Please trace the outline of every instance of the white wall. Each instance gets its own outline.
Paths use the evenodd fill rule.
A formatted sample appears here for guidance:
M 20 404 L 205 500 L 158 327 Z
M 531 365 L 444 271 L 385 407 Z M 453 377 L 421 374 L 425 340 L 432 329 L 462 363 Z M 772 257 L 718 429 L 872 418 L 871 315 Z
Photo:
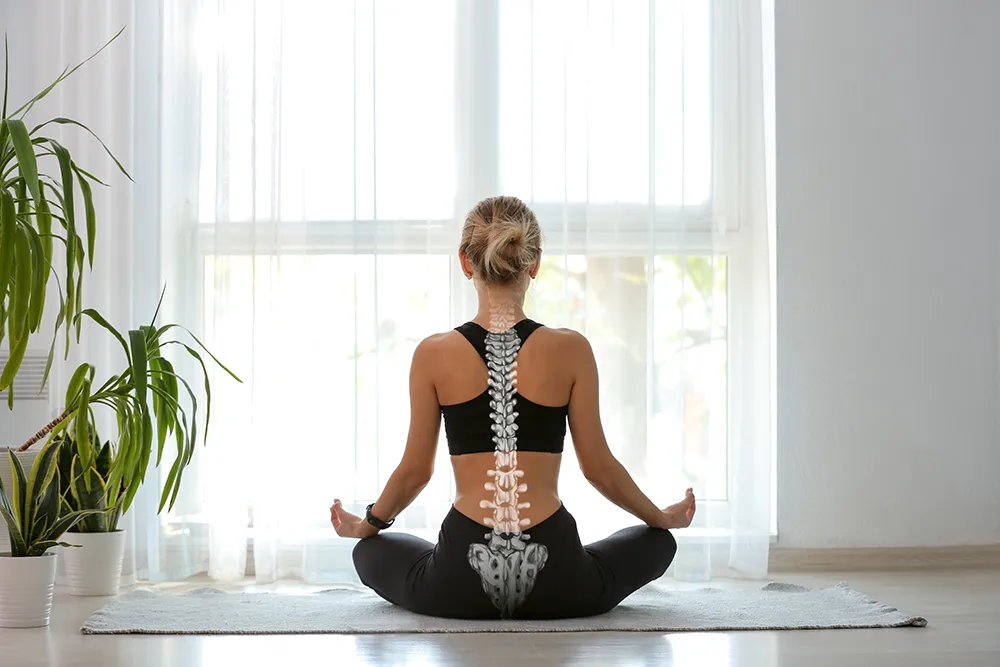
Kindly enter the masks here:
M 65 66 L 77 64 L 95 52 L 124 25 L 132 24 L 132 2 L 100 3 L 103 9 L 97 10 L 88 3 L 71 3 L 58 0 L 0 0 L 0 33 L 7 33 L 11 61 L 9 111 L 17 108 L 57 78 Z M 81 130 L 50 125 L 45 134 L 61 139 L 80 165 L 112 186 L 93 189 L 98 225 L 94 270 L 84 275 L 84 307 L 94 307 L 121 330 L 134 325 L 131 314 L 132 296 L 132 189 L 97 143 Z M 94 130 L 140 181 L 150 182 L 133 168 L 132 145 L 132 104 L 131 33 L 126 32 L 117 42 L 58 87 L 27 116 L 28 127 L 58 115 L 80 120 Z M 12 412 L 0 404 L 0 447 L 19 445 L 62 410 L 62 396 L 74 368 L 83 361 L 96 365 L 98 382 L 122 367 L 124 359 L 115 340 L 91 323 L 84 323 L 81 346 L 74 346 L 66 362 L 57 355 L 49 384 L 52 400 L 32 400 L 22 389 Z M 28 355 L 47 357 L 58 306 L 53 306 L 55 285 L 50 281 L 48 306 L 41 330 L 29 339 Z M 39 40 L 34 36 L 45 33 L 55 34 L 55 40 Z M 51 161 L 41 169 L 53 174 Z
M 1000 3 L 995 0 L 776 0 L 778 442 L 778 525 L 782 547 L 923 546 L 1000 543 L 1000 190 Z
M 30 39 L 25 30 L 27 18 L 27 5 L 9 0 L 0 0 L 0 32 L 6 35 L 11 58 L 8 92 L 8 111 L 12 111 L 20 106 L 56 77 L 45 73 L 49 80 L 41 84 L 32 80 L 33 67 L 25 64 L 25 55 L 34 58 L 26 42 Z M 14 411 L 8 411 L 5 396 L 0 403 L 0 447 L 15 447 L 23 443 L 51 419 L 51 411 L 48 400 L 36 399 L 33 395 L 18 391 L 15 383 L 15 396 L 17 400 Z M 48 308 L 42 332 L 33 335 L 29 341 L 27 356 L 46 357 L 56 314 Z M 0 346 L 6 356 L 9 350 L 9 336 Z M 6 466 L 6 453 L 0 452 L 0 465 Z M 0 53 L 0 64 L 4 59 Z M 50 288 L 54 292 L 55 288 L 53 284 Z

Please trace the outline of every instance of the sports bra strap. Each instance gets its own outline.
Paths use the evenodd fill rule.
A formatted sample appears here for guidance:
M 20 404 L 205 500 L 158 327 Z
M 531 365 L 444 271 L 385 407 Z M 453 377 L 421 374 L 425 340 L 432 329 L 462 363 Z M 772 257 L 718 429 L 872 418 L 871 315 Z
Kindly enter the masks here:
M 457 331 L 463 335 L 476 350 L 480 357 L 485 361 L 487 356 L 486 343 L 487 330 L 477 323 L 470 321 L 456 328 Z M 513 328 L 516 332 L 520 340 L 522 345 L 532 333 L 543 326 L 535 321 L 528 319 L 524 319 L 515 324 Z

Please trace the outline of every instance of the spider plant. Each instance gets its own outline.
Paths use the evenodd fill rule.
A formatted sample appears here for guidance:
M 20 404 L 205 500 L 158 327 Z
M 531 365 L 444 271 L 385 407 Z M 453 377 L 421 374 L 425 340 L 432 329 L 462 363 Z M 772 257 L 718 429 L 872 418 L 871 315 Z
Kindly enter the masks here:
M 78 504 L 83 509 L 92 497 L 98 503 L 102 492 L 106 508 L 116 508 L 112 520 L 128 510 L 144 478 L 155 448 L 156 466 L 160 464 L 169 435 L 176 445 L 176 454 L 162 491 L 158 511 L 173 507 L 185 467 L 190 463 L 199 434 L 198 396 L 187 379 L 177 372 L 173 364 L 163 353 L 172 348 L 190 356 L 200 369 L 205 396 L 202 442 L 207 434 L 211 415 L 211 383 L 204 355 L 239 383 L 240 379 L 221 363 L 191 332 L 177 324 L 156 325 L 159 305 L 151 323 L 129 331 L 125 337 L 94 310 L 87 309 L 78 314 L 77 319 L 89 318 L 116 338 L 125 354 L 126 368 L 99 385 L 94 382 L 95 368 L 90 363 L 81 364 L 72 376 L 66 394 L 63 412 L 17 450 L 23 451 L 46 436 L 50 443 L 67 435 L 74 441 L 75 460 L 70 463 Z M 95 406 L 113 410 L 117 423 L 117 443 L 100 448 L 94 411 Z M 172 336 L 173 331 L 184 331 L 192 344 Z
M 58 444 L 53 442 L 46 445 L 40 452 L 27 476 L 20 462 L 12 451 L 8 451 L 13 474 L 13 488 L 8 492 L 0 481 L 0 513 L 6 521 L 12 557 L 35 557 L 44 555 L 49 548 L 56 546 L 75 546 L 59 541 L 64 533 L 83 518 L 100 514 L 106 510 L 90 509 L 67 512 L 61 505 L 60 494 L 61 487 L 58 467 L 56 463 Z
M 28 346 L 29 337 L 40 330 L 48 291 L 49 278 L 55 274 L 53 247 L 56 241 L 65 248 L 65 293 L 59 283 L 59 309 L 43 385 L 47 379 L 60 329 L 65 322 L 65 347 L 68 356 L 72 325 L 81 311 L 84 266 L 93 267 L 97 223 L 92 187 L 107 185 L 77 164 L 69 150 L 45 131 L 57 125 L 76 126 L 90 133 L 101 145 L 121 172 L 131 179 L 123 166 L 98 137 L 83 124 L 70 118 L 56 117 L 38 124 L 29 130 L 24 117 L 58 85 L 110 45 L 123 32 L 123 28 L 93 55 L 77 65 L 65 68 L 56 80 L 20 107 L 8 113 L 8 84 L 10 60 L 6 42 L 2 112 L 0 116 L 0 341 L 9 338 L 10 353 L 0 375 L 0 390 L 8 391 L 8 405 L 12 408 L 14 399 L 13 383 Z M 48 164 L 56 168 L 50 176 L 42 167 Z M 82 200 L 83 210 L 78 212 L 77 189 Z

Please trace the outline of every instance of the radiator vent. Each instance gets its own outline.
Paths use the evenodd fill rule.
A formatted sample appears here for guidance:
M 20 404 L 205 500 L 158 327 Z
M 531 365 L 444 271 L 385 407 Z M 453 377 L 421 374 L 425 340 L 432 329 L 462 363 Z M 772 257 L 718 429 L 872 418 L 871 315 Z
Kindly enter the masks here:
M 47 360 L 47 353 L 36 351 L 28 350 L 23 359 L 14 382 L 14 388 L 15 400 L 48 400 L 48 383 L 42 391 L 41 386 Z M 0 354 L 0 370 L 5 366 L 9 357 L 9 353 L 5 351 Z M 6 403 L 8 391 L 1 391 L 0 396 L 0 403 Z

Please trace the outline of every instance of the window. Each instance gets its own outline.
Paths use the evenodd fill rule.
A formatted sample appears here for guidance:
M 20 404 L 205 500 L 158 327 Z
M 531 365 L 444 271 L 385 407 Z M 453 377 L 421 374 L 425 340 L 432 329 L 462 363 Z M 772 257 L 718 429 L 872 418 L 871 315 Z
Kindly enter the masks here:
M 408 421 L 406 375 L 416 342 L 472 316 L 474 301 L 454 258 L 463 214 L 477 199 L 497 193 L 518 195 L 533 205 L 546 233 L 544 265 L 525 309 L 538 320 L 587 332 L 602 372 L 602 412 L 610 444 L 642 486 L 666 501 L 690 485 L 719 507 L 715 522 L 725 524 L 732 491 L 733 404 L 752 393 L 761 375 L 744 371 L 759 342 L 753 332 L 754 287 L 768 268 L 753 251 L 758 239 L 745 215 L 747 147 L 738 58 L 736 4 L 719 0 L 451 1 L 382 0 L 221 3 L 206 1 L 195 8 L 175 0 L 165 20 L 165 44 L 194 26 L 193 60 L 165 73 L 163 141 L 169 154 L 182 130 L 197 136 L 196 148 L 177 147 L 163 205 L 170 271 L 183 296 L 176 306 L 205 333 L 210 346 L 251 377 L 243 387 L 218 389 L 219 429 L 210 448 L 260 458 L 274 452 L 266 483 L 288 506 L 323 510 L 334 487 L 359 508 L 374 498 L 400 457 Z M 451 478 L 439 473 L 400 525 L 431 531 L 453 495 Z M 322 511 L 284 519 L 300 539 L 320 539 L 328 517 Z M 254 507 L 254 521 L 271 516 L 256 489 L 240 487 L 233 502 Z M 585 482 L 571 471 L 562 489 L 579 507 L 591 502 Z

